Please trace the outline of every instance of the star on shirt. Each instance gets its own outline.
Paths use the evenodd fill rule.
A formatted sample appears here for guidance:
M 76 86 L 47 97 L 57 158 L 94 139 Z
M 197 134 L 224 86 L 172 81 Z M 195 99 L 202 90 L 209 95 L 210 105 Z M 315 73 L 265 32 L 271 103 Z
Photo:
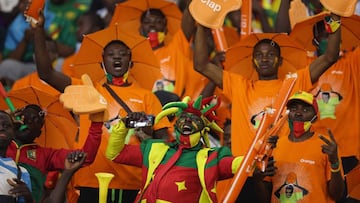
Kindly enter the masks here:
M 182 190 L 186 190 L 187 189 L 185 185 L 185 180 L 181 182 L 175 182 L 175 183 L 178 187 L 178 192 Z

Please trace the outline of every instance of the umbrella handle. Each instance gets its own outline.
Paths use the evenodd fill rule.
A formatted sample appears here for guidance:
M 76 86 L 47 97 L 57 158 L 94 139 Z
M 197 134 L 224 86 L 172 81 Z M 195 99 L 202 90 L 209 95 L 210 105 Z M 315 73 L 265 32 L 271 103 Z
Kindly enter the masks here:
M 1 96 L 5 101 L 11 112 L 15 112 L 16 109 L 11 100 L 8 96 L 7 97 L 6 91 L 2 83 L 0 81 L 0 92 Z M 22 124 L 19 129 L 21 130 L 19 131 L 22 131 L 26 129 L 28 125 Z M 16 120 L 20 120 L 22 119 L 18 116 L 15 116 Z

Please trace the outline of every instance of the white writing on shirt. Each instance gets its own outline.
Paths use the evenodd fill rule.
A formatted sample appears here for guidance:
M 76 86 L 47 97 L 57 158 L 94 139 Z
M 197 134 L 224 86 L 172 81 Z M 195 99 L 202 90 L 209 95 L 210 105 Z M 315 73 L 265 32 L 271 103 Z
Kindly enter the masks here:
M 315 164 L 315 161 L 312 160 L 300 159 L 300 163 L 305 163 L 313 165 Z
M 343 73 L 343 71 L 339 70 L 335 70 L 331 71 L 331 74 L 338 75 L 342 75 Z
M 132 102 L 139 103 L 143 103 L 143 101 L 138 99 L 130 98 L 129 101 Z

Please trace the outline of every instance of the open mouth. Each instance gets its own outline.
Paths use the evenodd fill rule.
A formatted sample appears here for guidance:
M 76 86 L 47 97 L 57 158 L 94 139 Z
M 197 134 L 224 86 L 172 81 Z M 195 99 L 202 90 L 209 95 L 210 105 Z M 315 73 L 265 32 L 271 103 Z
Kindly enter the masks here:
M 182 128 L 182 134 L 185 135 L 190 135 L 191 134 L 193 130 L 192 131 L 192 126 L 191 125 L 187 125 L 185 124 Z
M 122 68 L 122 63 L 119 61 L 114 61 L 113 65 L 115 70 L 121 70 Z

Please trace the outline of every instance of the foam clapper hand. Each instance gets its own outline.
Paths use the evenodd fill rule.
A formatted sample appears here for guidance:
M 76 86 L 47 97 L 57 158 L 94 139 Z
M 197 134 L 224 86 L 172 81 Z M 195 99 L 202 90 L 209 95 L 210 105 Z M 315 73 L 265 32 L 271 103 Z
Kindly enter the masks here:
M 90 78 L 87 74 L 83 74 L 81 78 L 84 85 L 70 85 L 65 88 L 64 93 L 60 95 L 60 100 L 63 104 L 65 109 L 72 111 L 75 114 L 90 114 L 90 120 L 97 122 L 102 122 L 108 120 L 107 102 L 105 98 L 97 91 L 92 82 Z

